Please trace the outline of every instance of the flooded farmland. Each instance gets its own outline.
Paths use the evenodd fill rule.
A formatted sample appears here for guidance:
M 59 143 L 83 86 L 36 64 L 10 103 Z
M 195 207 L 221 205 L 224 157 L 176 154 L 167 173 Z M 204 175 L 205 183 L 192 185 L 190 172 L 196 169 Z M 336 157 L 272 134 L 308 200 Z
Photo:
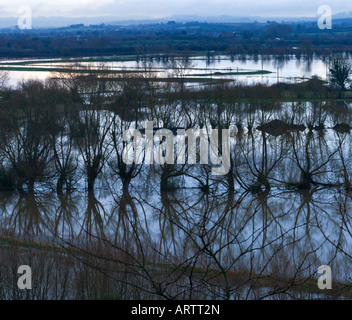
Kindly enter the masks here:
M 9 75 L 9 87 L 3 88 L 0 103 L 0 183 L 1 259 L 0 274 L 3 285 L 0 292 L 1 299 L 239 299 L 350 298 L 352 228 L 350 215 L 352 182 L 351 141 L 352 107 L 349 99 L 335 98 L 325 85 L 328 62 L 316 57 L 311 60 L 267 58 L 238 59 L 220 56 L 207 59 L 196 57 L 178 61 L 153 58 L 119 61 L 73 60 L 2 61 L 0 66 Z M 29 265 L 35 271 L 32 281 L 38 285 L 33 291 L 13 290 L 18 264 Z M 317 285 L 319 267 L 328 265 L 334 272 L 334 291 L 320 291 Z M 182 162 L 178 145 L 182 136 L 184 150 Z M 226 172 L 214 174 L 222 164 Z M 201 136 L 190 136 L 197 131 Z

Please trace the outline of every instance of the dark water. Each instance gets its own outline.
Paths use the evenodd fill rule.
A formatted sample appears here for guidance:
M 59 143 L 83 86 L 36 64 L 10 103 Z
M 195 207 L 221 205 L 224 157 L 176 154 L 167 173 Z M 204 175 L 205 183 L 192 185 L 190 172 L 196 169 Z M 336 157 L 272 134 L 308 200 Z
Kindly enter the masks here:
M 244 56 L 240 57 L 218 56 L 213 56 L 209 58 L 201 57 L 195 57 L 190 59 L 190 66 L 184 70 L 185 74 L 191 77 L 195 75 L 203 77 L 215 77 L 208 75 L 213 73 L 244 72 L 252 72 L 264 70 L 272 72 L 270 74 L 230 75 L 214 76 L 217 78 L 233 79 L 250 84 L 257 83 L 274 84 L 278 82 L 285 82 L 294 83 L 302 81 L 316 75 L 325 80 L 327 80 L 329 60 L 316 56 L 308 58 L 304 57 L 286 56 L 282 57 L 278 56 Z M 15 86 L 18 81 L 35 79 L 44 80 L 54 75 L 49 71 L 25 71 L 17 70 L 9 72 L 10 80 L 10 84 Z M 114 70 L 143 70 L 144 67 L 142 61 L 118 61 L 116 62 L 105 62 L 104 65 Z M 159 59 L 153 58 L 148 64 L 158 77 L 166 77 L 173 73 L 168 64 Z M 29 61 L 24 67 L 48 67 L 59 68 L 63 67 L 67 68 L 75 66 L 76 62 L 57 62 L 53 63 L 44 59 L 44 60 Z M 82 66 L 93 68 L 99 68 L 102 62 L 83 62 Z M 2 61 L 2 64 L 6 65 L 7 61 Z M 16 61 L 8 61 L 9 65 Z M 15 67 L 20 68 L 21 64 Z
M 16 94 L 9 94 L 1 101 L 0 146 L 0 233 L 0 298 L 67 299 L 73 298 L 164 299 L 231 299 L 324 298 L 351 297 L 350 287 L 352 230 L 351 219 L 352 162 L 351 105 L 342 101 L 280 102 L 264 94 L 260 86 L 254 87 L 253 97 L 245 103 L 236 95 L 242 88 L 230 90 L 224 84 L 210 89 L 200 98 L 181 86 L 165 83 L 163 88 L 145 81 L 108 84 L 112 86 L 108 97 L 99 82 L 89 78 L 80 82 L 74 77 L 69 91 L 49 82 L 44 86 L 34 82 L 24 84 Z M 196 164 L 145 164 L 127 164 L 122 160 L 126 142 L 123 137 L 126 130 L 134 128 L 143 130 L 146 120 L 152 121 L 154 128 L 231 129 L 229 173 L 217 176 L 212 174 L 213 164 L 200 164 L 198 155 Z M 33 269 L 33 290 L 21 291 L 16 287 L 17 267 L 26 263 Z M 320 265 L 328 265 L 333 269 L 334 290 L 330 292 L 318 290 L 317 271 Z M 217 155 L 224 154 L 221 135 L 218 139 Z M 292 67 L 292 60 L 282 64 Z
M 1 276 L 4 284 L 0 292 L 1 298 L 111 298 L 132 299 L 137 298 L 222 299 L 315 297 L 327 297 L 316 286 L 317 269 L 320 265 L 332 266 L 334 280 L 347 285 L 350 281 L 352 232 L 351 217 L 352 194 L 350 190 L 351 164 L 351 134 L 331 129 L 335 123 L 350 123 L 351 107 L 344 103 L 287 103 L 266 109 L 256 108 L 250 113 L 247 105 L 239 105 L 240 112 L 231 114 L 222 112 L 223 122 L 229 117 L 229 123 L 235 130 L 236 116 L 241 117 L 244 131 L 234 130 L 231 139 L 231 172 L 224 176 L 211 176 L 211 165 L 150 165 L 136 166 L 129 184 L 123 183 L 123 176 L 116 166 L 117 155 L 122 149 L 122 145 L 115 149 L 108 134 L 104 145 L 110 157 L 98 178 L 93 191 L 87 192 L 83 154 L 77 146 L 73 154 L 78 165 L 71 192 L 55 193 L 55 178 L 36 184 L 33 192 L 24 189 L 21 193 L 1 193 L 0 201 L 1 241 Z M 248 124 L 257 125 L 278 118 L 316 126 L 323 121 L 325 129 L 266 133 L 258 130 L 248 131 Z M 34 269 L 33 290 L 27 293 L 13 288 L 16 277 L 16 265 L 29 264 Z M 100 121 L 100 130 L 111 121 L 110 112 L 103 112 Z M 127 128 L 131 124 L 118 118 L 119 129 Z M 200 107 L 197 120 L 201 121 L 204 110 Z M 174 112 L 173 124 L 181 112 Z M 14 137 L 9 137 L 8 144 L 14 145 Z M 211 112 L 203 115 L 211 120 Z M 162 119 L 156 125 L 163 126 Z

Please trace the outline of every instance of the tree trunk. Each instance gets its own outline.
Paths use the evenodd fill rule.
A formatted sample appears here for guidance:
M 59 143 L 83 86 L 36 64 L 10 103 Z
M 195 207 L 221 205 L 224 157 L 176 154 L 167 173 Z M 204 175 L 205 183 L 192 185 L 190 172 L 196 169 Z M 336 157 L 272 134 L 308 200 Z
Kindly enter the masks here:
M 168 184 L 168 177 L 169 179 L 168 175 L 167 175 L 163 173 L 161 176 L 160 185 L 160 189 L 161 193 L 169 191 Z
M 311 187 L 312 182 L 312 178 L 311 174 L 306 172 L 302 172 L 301 176 L 300 187 L 302 189 L 310 189 Z
M 94 171 L 93 173 L 92 170 L 88 170 L 87 177 L 87 188 L 89 192 L 90 192 L 94 190 L 94 186 L 97 175 Z
M 34 180 L 30 179 L 27 185 L 28 189 L 28 193 L 31 194 L 35 193 L 34 192 L 34 182 L 35 184 Z
M 61 175 L 58 179 L 56 187 L 57 194 L 59 195 L 63 195 L 63 188 L 65 181 L 65 180 Z

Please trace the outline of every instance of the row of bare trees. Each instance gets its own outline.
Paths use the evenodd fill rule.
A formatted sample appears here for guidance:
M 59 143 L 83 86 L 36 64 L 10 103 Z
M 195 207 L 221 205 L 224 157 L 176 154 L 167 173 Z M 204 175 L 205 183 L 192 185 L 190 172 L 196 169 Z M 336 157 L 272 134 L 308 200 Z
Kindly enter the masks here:
M 47 285 L 55 291 L 49 293 L 54 297 L 102 298 L 109 294 L 116 298 L 191 299 L 264 299 L 282 297 L 296 298 L 318 293 L 314 277 L 318 266 L 325 264 L 350 262 L 349 243 L 351 221 L 348 215 L 350 200 L 347 190 L 351 188 L 351 137 L 348 132 L 340 132 L 327 127 L 334 123 L 350 122 L 351 115 L 348 106 L 325 103 L 281 103 L 265 85 L 252 86 L 250 99 L 242 98 L 242 84 L 230 85 L 225 83 L 189 90 L 184 81 L 158 83 L 146 63 L 144 74 L 117 77 L 106 70 L 100 74 L 64 74 L 44 83 L 35 81 L 24 82 L 15 89 L 2 88 L 0 104 L 0 135 L 1 187 L 20 190 L 17 201 L 3 204 L 3 225 L 9 224 L 6 232 L 24 236 L 48 235 L 55 238 L 55 245 L 67 251 L 55 251 L 55 267 L 50 271 L 57 275 L 57 282 Z M 123 151 L 128 142 L 122 138 L 127 129 L 143 129 L 146 120 L 152 121 L 154 128 L 167 128 L 174 132 L 178 128 L 232 129 L 229 173 L 224 176 L 212 176 L 211 165 L 173 164 L 154 164 L 150 166 L 124 162 Z M 98 181 L 102 181 L 113 200 L 113 208 L 93 194 Z M 74 189 L 82 178 L 89 193 L 84 203 L 74 201 Z M 40 201 L 42 191 L 55 185 L 58 203 Z M 335 202 L 327 198 L 326 186 L 340 192 Z M 43 265 L 43 279 L 48 266 L 40 258 L 37 267 Z M 59 286 L 67 282 L 74 283 L 74 290 Z M 296 124 L 308 126 L 304 132 L 297 129 Z M 288 192 L 286 188 L 293 188 L 300 192 Z M 219 143 L 219 156 L 224 151 Z M 5 260 L 10 258 L 0 250 Z M 32 294 L 50 294 L 36 291 Z
M 241 85 L 220 84 L 195 90 L 188 90 L 183 81 L 175 86 L 170 82 L 159 84 L 151 80 L 152 74 L 125 76 L 115 79 L 107 71 L 102 75 L 62 75 L 60 79 L 50 80 L 44 83 L 35 81 L 24 82 L 15 89 L 3 89 L 0 103 L 1 121 L 0 135 L 1 183 L 2 189 L 14 189 L 33 193 L 36 187 L 43 188 L 56 181 L 56 192 L 70 191 L 83 174 L 88 191 L 93 191 L 98 177 L 108 169 L 120 178 L 124 189 L 128 189 L 132 180 L 142 173 L 147 177 L 160 176 L 160 190 L 167 191 L 173 188 L 174 182 L 187 178 L 193 179 L 204 190 L 209 191 L 212 185 L 219 183 L 234 191 L 236 187 L 254 191 L 269 190 L 274 185 L 292 186 L 301 189 L 308 189 L 315 185 L 326 186 L 343 185 L 349 190 L 351 168 L 348 145 L 350 138 L 348 132 L 339 132 L 328 128 L 329 124 L 347 122 L 352 118 L 348 106 L 333 105 L 329 103 L 279 103 L 260 85 L 253 87 L 252 98 L 248 101 L 241 99 Z M 230 170 L 225 177 L 217 178 L 210 175 L 210 165 L 200 165 L 176 164 L 155 165 L 148 167 L 136 163 L 128 164 L 123 161 L 123 151 L 129 142 L 122 139 L 126 130 L 135 128 L 143 130 L 146 120 L 152 121 L 155 128 L 168 128 L 176 134 L 177 128 L 190 129 L 219 129 L 219 154 L 221 154 L 221 129 L 232 129 L 230 164 Z M 307 124 L 306 132 L 282 129 L 282 125 L 293 126 L 297 124 Z M 275 119 L 281 119 L 277 127 L 254 131 L 257 126 L 270 123 Z

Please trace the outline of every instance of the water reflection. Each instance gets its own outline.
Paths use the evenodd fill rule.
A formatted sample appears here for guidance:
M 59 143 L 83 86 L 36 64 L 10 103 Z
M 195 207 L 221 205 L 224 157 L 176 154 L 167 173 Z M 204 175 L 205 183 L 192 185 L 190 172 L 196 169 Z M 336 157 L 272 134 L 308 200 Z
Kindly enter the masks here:
M 200 297 L 203 291 L 203 297 L 234 298 L 270 296 L 273 288 L 261 291 L 258 283 L 268 276 L 281 278 L 280 285 L 289 290 L 288 280 L 297 275 L 297 282 L 310 278 L 321 264 L 340 265 L 340 269 L 347 266 L 350 256 L 342 254 L 351 252 L 351 222 L 348 209 L 352 204 L 351 197 L 341 191 L 337 199 L 333 191 L 315 189 L 297 192 L 278 190 L 253 194 L 249 192 L 237 193 L 206 194 L 200 191 L 151 194 L 139 182 L 131 185 L 130 190 L 124 190 L 121 195 L 114 194 L 98 200 L 93 193 L 82 197 L 20 195 L 11 198 L 1 197 L 2 216 L 2 231 L 27 241 L 33 239 L 40 242 L 61 241 L 69 251 L 80 250 L 74 253 L 83 261 L 106 272 L 121 272 L 121 268 L 127 272 L 128 282 L 141 281 L 140 291 L 159 293 L 154 286 L 160 286 L 164 297 Z M 342 281 L 349 276 L 343 272 L 336 276 Z M 107 270 L 106 260 L 114 263 Z M 129 272 L 133 273 L 133 281 L 128 276 Z M 154 269 L 148 269 L 149 264 L 154 265 Z
M 189 93 L 182 85 L 174 90 L 167 86 L 163 88 L 168 95 L 161 101 L 153 97 L 159 88 L 150 87 L 143 81 L 119 84 L 120 91 L 106 103 L 95 78 L 84 84 L 93 92 L 82 111 L 72 103 L 66 112 L 54 112 L 46 119 L 40 104 L 21 105 L 30 109 L 27 122 L 12 116 L 12 131 L 7 130 L 7 122 L 2 129 L 1 152 L 3 186 L 13 187 L 13 193 L 0 193 L 1 255 L 0 275 L 6 273 L 5 290 L 0 291 L 0 297 L 25 297 L 10 286 L 16 274 L 10 266 L 30 261 L 40 285 L 37 291 L 30 292 L 28 298 L 85 298 L 156 299 L 237 299 L 309 297 L 313 295 L 327 297 L 330 293 L 318 291 L 315 276 L 319 266 L 329 264 L 334 270 L 334 294 L 349 297 L 351 293 L 342 290 L 350 283 L 352 232 L 350 209 L 352 205 L 351 188 L 352 157 L 350 123 L 352 113 L 350 104 L 321 101 L 283 103 L 272 99 L 271 93 L 261 86 L 254 87 L 246 102 L 238 98 L 236 88 L 229 89 L 226 84 L 210 88 L 202 98 L 171 99 L 172 94 Z M 123 160 L 123 149 L 128 143 L 123 137 L 124 130 L 144 127 L 145 119 L 152 119 L 154 127 L 231 128 L 230 171 L 224 176 L 211 176 L 212 165 L 182 163 L 126 164 Z M 34 102 L 41 87 L 28 87 Z M 62 177 L 66 182 L 59 187 Z M 49 272 L 56 277 L 48 279 Z
M 240 81 L 245 81 L 250 84 L 259 82 L 273 84 L 277 82 L 277 77 L 276 75 L 279 71 L 280 81 L 292 82 L 295 79 L 307 79 L 315 75 L 325 80 L 327 77 L 327 72 L 328 60 L 318 56 L 300 56 L 284 55 L 280 56 L 262 55 L 246 56 L 248 55 L 228 56 L 221 56 L 210 52 L 204 57 L 198 57 L 190 58 L 195 65 L 187 72 L 190 76 L 193 74 L 203 74 L 203 78 L 209 76 L 209 73 L 221 72 L 225 73 L 231 71 L 246 71 L 268 70 L 273 74 L 251 75 L 222 76 L 226 78 L 236 79 Z M 155 57 L 151 56 L 147 57 L 137 57 L 136 61 L 130 61 L 106 62 L 107 68 L 118 70 L 144 70 L 147 64 L 162 77 L 166 77 L 170 72 L 170 62 L 173 57 L 159 55 Z M 40 71 L 10 71 L 10 84 L 14 86 L 21 80 L 34 79 L 39 79 L 44 80 L 51 76 L 50 71 L 46 72 Z M 64 62 L 58 63 L 50 63 L 49 67 L 72 67 L 75 63 Z M 97 67 L 100 63 L 92 62 L 83 62 L 81 66 Z M 44 60 L 40 63 L 36 62 L 33 66 L 47 67 Z

